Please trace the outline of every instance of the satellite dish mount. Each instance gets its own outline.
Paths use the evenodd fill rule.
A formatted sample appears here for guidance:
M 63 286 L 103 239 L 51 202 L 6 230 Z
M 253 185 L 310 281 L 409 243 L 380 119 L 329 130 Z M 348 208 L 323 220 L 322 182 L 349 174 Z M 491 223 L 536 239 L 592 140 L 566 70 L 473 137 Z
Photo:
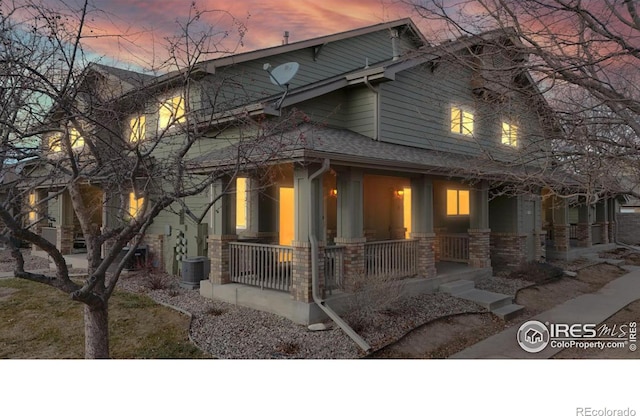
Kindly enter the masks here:
M 289 84 L 299 69 L 299 64 L 296 62 L 288 62 L 272 69 L 271 64 L 264 64 L 263 69 L 269 73 L 271 81 L 274 84 L 285 90 L 282 96 L 275 104 L 275 109 L 279 111 L 289 91 Z

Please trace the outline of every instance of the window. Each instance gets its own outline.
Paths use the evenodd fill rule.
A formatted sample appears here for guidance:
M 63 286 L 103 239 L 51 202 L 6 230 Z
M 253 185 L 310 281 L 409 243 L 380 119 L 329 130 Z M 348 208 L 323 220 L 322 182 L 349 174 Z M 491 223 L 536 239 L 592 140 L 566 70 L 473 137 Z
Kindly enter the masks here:
M 28 218 L 30 222 L 32 222 L 36 221 L 36 214 L 35 210 L 36 202 L 36 196 L 33 192 L 28 195 L 28 203 L 30 210 L 28 214 Z
M 474 115 L 470 112 L 459 107 L 451 107 L 451 132 L 459 134 L 468 135 L 472 135 L 473 131 Z
M 279 245 L 291 245 L 295 237 L 294 226 L 295 201 L 294 196 L 294 188 L 290 187 L 281 187 L 279 190 Z
M 62 150 L 61 145 L 61 135 L 57 133 L 49 137 L 49 148 L 51 152 L 58 152 Z
M 455 216 L 470 215 L 470 194 L 468 190 L 457 190 L 447 189 L 447 216 Z
M 84 139 L 76 129 L 72 128 L 69 131 L 69 137 L 71 144 L 72 148 L 82 148 L 84 145 Z M 57 133 L 49 137 L 49 148 L 51 152 L 60 152 L 62 149 L 62 137 L 60 133 Z
M 512 123 L 504 122 L 502 124 L 502 137 L 501 142 L 506 145 L 513 146 L 517 146 L 517 141 L 518 127 Z
M 80 148 L 84 146 L 84 139 L 76 129 L 72 128 L 69 132 L 69 137 L 71 144 L 72 148 Z
M 247 178 L 242 178 L 240 177 L 236 179 L 236 228 L 243 230 L 247 228 L 247 211 L 248 207 L 247 200 L 248 202 L 247 193 Z
M 141 213 L 144 203 L 144 197 L 136 197 L 135 193 L 131 192 L 129 195 L 129 215 L 133 218 L 137 218 Z
M 137 117 L 133 117 L 130 121 L 130 142 L 134 143 L 144 139 L 146 134 L 146 117 L 143 115 Z
M 184 117 L 185 109 L 184 100 L 182 96 L 175 96 L 161 103 L 159 114 L 159 129 L 165 129 L 172 125 L 175 122 L 181 122 Z

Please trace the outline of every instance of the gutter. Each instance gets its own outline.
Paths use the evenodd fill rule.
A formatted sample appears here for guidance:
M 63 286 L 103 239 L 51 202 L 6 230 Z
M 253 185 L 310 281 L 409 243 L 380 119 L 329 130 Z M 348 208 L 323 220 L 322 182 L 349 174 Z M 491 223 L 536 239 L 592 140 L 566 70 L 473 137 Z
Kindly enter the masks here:
M 315 223 L 313 216 L 314 211 L 313 206 L 313 197 L 312 182 L 320 175 L 329 170 L 330 166 L 330 161 L 326 157 L 321 168 L 309 177 L 310 188 L 309 197 L 309 211 L 310 215 L 309 222 L 309 238 L 311 246 L 312 280 L 312 296 L 315 303 L 365 352 L 369 352 L 371 349 L 370 345 L 361 337 L 334 311 L 328 306 L 318 293 L 318 243 L 316 235 L 314 233 L 314 228 L 313 224 Z

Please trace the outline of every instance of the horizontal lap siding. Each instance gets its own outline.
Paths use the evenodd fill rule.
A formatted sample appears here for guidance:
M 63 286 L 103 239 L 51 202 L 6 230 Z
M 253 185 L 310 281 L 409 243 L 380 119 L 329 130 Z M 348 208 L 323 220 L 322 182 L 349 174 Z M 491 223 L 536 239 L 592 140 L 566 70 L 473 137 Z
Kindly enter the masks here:
M 481 155 L 487 151 L 496 157 L 502 159 L 511 159 L 518 156 L 518 152 L 529 153 L 533 150 L 538 150 L 543 143 L 541 122 L 528 97 L 514 94 L 507 102 L 503 103 L 482 100 L 473 94 L 470 84 L 471 70 L 466 68 L 456 68 L 449 64 L 442 64 L 433 72 L 425 67 L 416 67 L 397 74 L 395 80 L 380 85 L 381 95 L 381 140 L 393 143 L 468 155 Z M 450 133 L 450 105 L 460 105 L 469 109 L 474 113 L 474 135 L 470 137 Z M 512 120 L 518 127 L 519 150 L 501 144 L 501 122 L 506 121 Z M 536 142 L 535 147 L 530 146 L 530 142 Z

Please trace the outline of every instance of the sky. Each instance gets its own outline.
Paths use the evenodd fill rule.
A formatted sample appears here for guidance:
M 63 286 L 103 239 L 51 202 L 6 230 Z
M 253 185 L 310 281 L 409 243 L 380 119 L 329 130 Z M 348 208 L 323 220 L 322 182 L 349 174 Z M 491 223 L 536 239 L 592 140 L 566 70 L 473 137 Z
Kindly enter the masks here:
M 234 1 L 198 0 L 195 4 L 199 11 L 212 10 L 218 11 L 204 14 L 200 21 L 212 24 L 219 31 L 228 30 L 229 34 L 224 40 L 226 48 L 239 53 L 282 44 L 284 30 L 289 32 L 289 41 L 294 42 L 406 17 L 410 15 L 408 8 L 393 0 L 238 0 Z M 164 48 L 164 39 L 178 32 L 178 21 L 184 22 L 192 12 L 189 1 L 169 0 L 94 0 L 93 5 L 99 10 L 89 23 L 92 33 L 101 35 L 87 41 L 90 50 L 98 55 L 115 59 L 125 63 L 134 61 L 143 66 L 157 65 Z M 247 28 L 241 45 L 238 44 L 237 27 L 227 13 L 232 15 Z M 127 33 L 126 38 L 102 37 L 115 33 Z M 157 61 L 151 61 L 150 56 L 154 56 Z M 217 39 L 222 39 L 220 32 Z

